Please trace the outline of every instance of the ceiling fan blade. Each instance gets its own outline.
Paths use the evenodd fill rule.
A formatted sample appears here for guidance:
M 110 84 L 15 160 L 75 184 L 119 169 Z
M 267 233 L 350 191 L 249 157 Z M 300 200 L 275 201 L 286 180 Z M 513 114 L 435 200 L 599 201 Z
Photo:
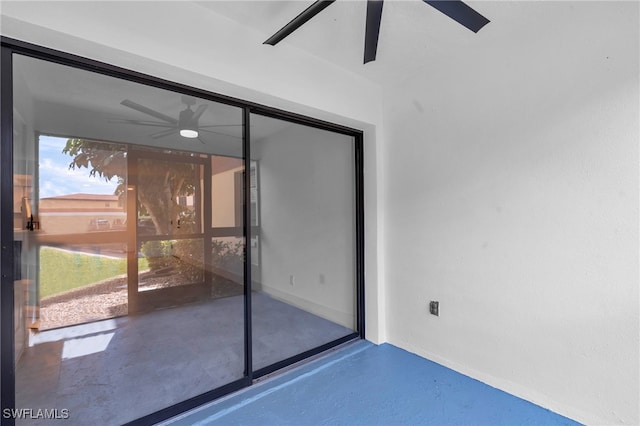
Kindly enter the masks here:
M 211 125 L 199 126 L 199 129 L 213 128 L 218 127 L 236 127 L 243 126 L 243 124 L 221 124 L 219 125 Z
M 366 24 L 365 37 L 364 64 L 375 60 L 376 56 L 379 35 L 383 5 L 383 0 L 367 0 L 367 7 Z
M 490 21 L 460 0 L 423 0 L 423 1 L 459 23 L 472 31 L 476 33 Z
M 199 128 L 199 131 L 209 133 L 221 135 L 238 139 L 242 139 L 244 137 L 240 136 L 236 136 L 227 134 L 204 129 L 203 128 Z
M 123 119 L 112 119 L 107 122 L 111 123 L 115 123 L 128 124 L 145 126 L 158 127 L 162 127 L 166 128 L 173 127 L 169 123 L 157 122 L 137 120 Z
M 266 44 L 274 46 L 290 34 L 312 18 L 334 2 L 336 0 L 318 0 L 301 13 L 268 39 L 262 44 Z
M 122 100 L 121 104 L 128 107 L 143 113 L 154 117 L 172 124 L 177 124 L 178 120 L 156 111 L 134 102 L 127 99 L 123 101 Z
M 149 135 L 151 138 L 156 139 L 168 136 L 174 133 L 178 133 L 178 129 L 174 128 L 170 128 L 172 129 L 165 130 Z
M 197 122 L 200 117 L 205 111 L 207 109 L 208 105 L 204 104 L 200 104 L 193 114 L 191 120 L 192 122 L 197 123 Z

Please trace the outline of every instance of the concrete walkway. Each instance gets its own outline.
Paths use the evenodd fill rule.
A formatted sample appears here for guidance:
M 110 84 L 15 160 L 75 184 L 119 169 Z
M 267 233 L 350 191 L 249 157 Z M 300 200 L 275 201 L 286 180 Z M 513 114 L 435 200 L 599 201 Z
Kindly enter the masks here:
M 577 425 L 578 423 L 420 357 L 388 344 L 377 346 L 365 341 L 360 341 L 286 373 L 164 423 L 174 425 L 417 425 Z

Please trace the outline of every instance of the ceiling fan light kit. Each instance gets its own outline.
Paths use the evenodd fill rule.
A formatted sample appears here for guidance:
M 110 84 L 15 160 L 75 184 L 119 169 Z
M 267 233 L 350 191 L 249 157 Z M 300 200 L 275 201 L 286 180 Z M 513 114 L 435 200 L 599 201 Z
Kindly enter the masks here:
M 460 0 L 422 0 L 426 3 L 455 21 L 476 33 L 490 21 Z M 367 10 L 365 34 L 364 64 L 375 60 L 377 49 L 383 5 L 383 0 L 367 0 Z M 274 46 L 327 7 L 336 1 L 334 0 L 319 0 L 315 2 L 263 43 Z
M 186 109 L 180 112 L 178 123 L 179 132 L 180 136 L 187 138 L 197 138 L 199 135 L 197 128 L 198 128 L 198 120 L 201 114 L 206 110 L 207 106 L 203 104 L 199 106 L 195 113 L 190 107 L 195 104 L 195 99 L 183 95 L 183 102 L 187 105 Z
M 184 128 L 179 130 L 179 135 L 185 138 L 197 138 L 199 135 L 198 131 L 192 129 Z
M 233 138 L 241 139 L 243 137 L 211 130 L 211 128 L 226 127 L 234 127 L 243 126 L 239 124 L 200 125 L 199 120 L 208 107 L 207 103 L 198 105 L 195 111 L 190 108 L 196 104 L 196 99 L 190 96 L 182 95 L 182 103 L 186 105 L 185 109 L 179 112 L 178 119 L 171 117 L 160 112 L 137 103 L 128 99 L 123 100 L 120 104 L 144 114 L 153 117 L 161 121 L 149 121 L 130 119 L 121 119 L 113 120 L 113 122 L 142 126 L 155 127 L 163 128 L 163 130 L 148 135 L 153 139 L 157 139 L 173 135 L 178 134 L 182 137 L 190 139 L 198 139 L 201 143 L 205 143 L 201 136 L 203 132 L 211 134 L 215 134 Z

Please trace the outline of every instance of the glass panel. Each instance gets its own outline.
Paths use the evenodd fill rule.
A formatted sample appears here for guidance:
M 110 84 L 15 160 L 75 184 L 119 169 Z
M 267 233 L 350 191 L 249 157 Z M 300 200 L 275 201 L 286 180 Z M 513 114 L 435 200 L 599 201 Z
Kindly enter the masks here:
M 242 109 L 32 58 L 14 54 L 14 221 L 16 240 L 16 333 L 16 405 L 20 408 L 68 410 L 69 417 L 84 424 L 123 424 L 240 379 L 244 374 L 244 327 L 243 270 L 234 266 L 237 260 L 216 266 L 228 276 L 224 286 L 213 272 L 213 248 L 221 235 L 213 234 L 212 206 L 229 205 L 234 213 L 235 193 L 213 192 L 212 157 L 240 158 L 242 154 Z M 240 253 L 226 255 L 242 257 L 244 240 L 231 229 L 232 244 Z M 34 419 L 22 419 L 17 424 L 34 424 Z M 230 227 L 242 228 L 244 223 L 235 221 Z M 243 161 L 233 167 L 242 174 Z
M 139 256 L 138 291 L 148 291 L 177 286 L 202 283 L 204 278 L 203 239 L 179 239 L 177 240 L 149 240 L 142 243 Z
M 137 215 L 138 236 L 153 235 L 178 235 L 202 233 L 201 206 L 203 170 L 202 165 L 166 159 L 152 158 L 138 158 L 136 169 L 136 187 L 138 204 Z
M 225 297 L 242 295 L 244 292 L 244 281 L 243 277 L 244 259 L 244 239 L 233 237 L 222 237 L 212 239 L 211 263 L 213 276 L 212 293 L 214 297 Z
M 123 225 L 127 216 L 126 198 L 123 194 L 127 172 L 125 145 L 39 135 L 36 146 L 39 162 L 36 200 L 24 198 L 24 210 L 33 210 L 25 228 L 35 228 L 27 236 L 37 249 L 39 264 L 38 286 L 33 282 L 33 293 L 37 294 L 39 303 L 39 324 L 33 324 L 43 330 L 126 315 L 128 311 L 126 241 L 126 234 Z M 108 167 L 101 167 L 97 173 L 88 173 L 87 168 L 109 161 Z M 89 194 L 87 188 L 93 189 Z
M 159 293 L 150 300 L 141 295 L 137 301 L 137 310 L 144 310 L 174 305 L 178 302 L 195 301 L 208 298 L 210 292 L 205 281 L 204 247 L 202 238 L 178 238 L 181 236 L 197 234 L 203 237 L 202 219 L 204 166 L 198 163 L 199 157 L 194 157 L 188 162 L 182 161 L 183 157 L 174 153 L 168 154 L 166 150 L 145 150 L 130 154 L 131 159 L 136 158 L 135 174 L 131 187 L 137 200 L 136 230 L 139 243 L 138 258 L 146 261 L 146 269 L 138 269 L 138 292 L 153 292 Z M 189 292 L 178 295 L 169 291 L 162 294 L 162 290 L 179 286 L 192 286 Z M 173 239 L 151 238 L 157 235 L 176 237 Z M 201 285 L 197 289 L 192 285 Z
M 260 224 L 254 232 L 259 242 L 259 272 L 252 275 L 252 311 L 253 367 L 258 369 L 351 334 L 356 329 L 355 308 L 355 237 L 354 142 L 352 137 L 252 114 L 252 155 L 256 165 L 257 187 L 259 206 L 251 223 Z
M 39 325 L 34 324 L 40 331 L 127 315 L 128 311 L 127 277 L 126 278 L 127 262 L 123 250 L 114 250 L 112 243 L 105 244 L 79 245 L 71 244 L 64 247 L 39 246 Z
M 243 186 L 242 176 L 244 168 L 244 163 L 242 159 L 238 158 L 223 156 L 212 156 L 211 160 L 212 172 L 212 191 L 214 195 L 212 202 L 212 228 L 229 228 L 238 227 L 238 232 L 241 234 L 243 207 Z M 220 200 L 224 200 L 229 202 L 220 202 Z

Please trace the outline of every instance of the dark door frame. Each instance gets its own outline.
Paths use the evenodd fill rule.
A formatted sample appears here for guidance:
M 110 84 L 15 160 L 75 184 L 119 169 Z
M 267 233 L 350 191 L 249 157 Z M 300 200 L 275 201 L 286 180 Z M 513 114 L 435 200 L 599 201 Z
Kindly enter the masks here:
M 252 370 L 251 307 L 251 250 L 246 250 L 245 267 L 245 376 L 241 379 L 132 421 L 131 424 L 153 424 L 189 410 L 252 384 L 254 379 L 354 339 L 365 338 L 364 283 L 364 211 L 363 132 L 360 130 L 264 105 L 214 93 L 68 53 L 1 36 L 0 101 L 0 182 L 0 248 L 1 252 L 0 271 L 0 416 L 5 409 L 22 408 L 16 406 L 15 394 L 14 313 L 14 283 L 15 271 L 13 215 L 13 53 L 94 72 L 113 77 L 241 108 L 243 112 L 243 158 L 251 159 L 250 114 L 257 114 L 342 134 L 353 137 L 353 147 L 355 155 L 354 173 L 355 191 L 355 246 L 356 332 L 257 371 Z M 250 191 L 245 190 L 244 223 L 242 235 L 249 242 L 252 234 Z M 2 424 L 12 425 L 16 422 L 11 418 L 2 418 Z M 245 188 L 250 188 L 250 173 L 245 173 Z

